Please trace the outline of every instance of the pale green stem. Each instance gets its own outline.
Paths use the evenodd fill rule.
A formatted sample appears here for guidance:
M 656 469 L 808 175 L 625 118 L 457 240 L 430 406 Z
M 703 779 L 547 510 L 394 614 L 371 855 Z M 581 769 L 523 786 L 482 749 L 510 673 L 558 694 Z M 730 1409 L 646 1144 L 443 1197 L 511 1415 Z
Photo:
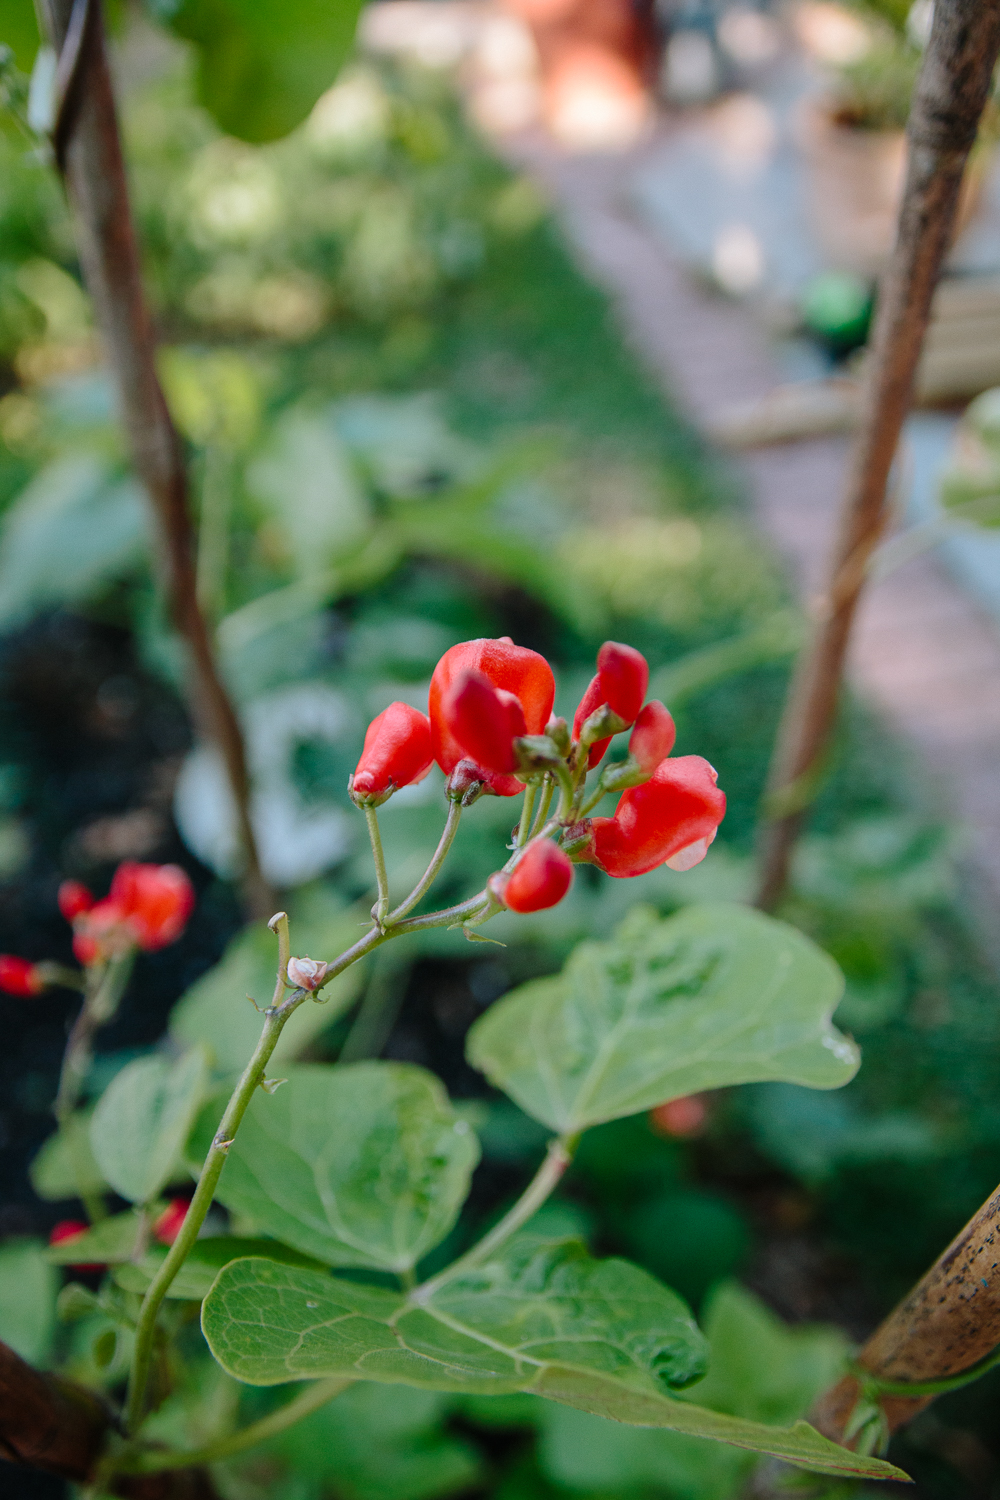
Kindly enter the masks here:
M 196 1189 L 179 1233 L 145 1295 L 137 1323 L 125 1415 L 125 1430 L 134 1432 L 144 1416 L 145 1397 L 159 1309 L 169 1288 L 191 1250 L 211 1205 L 228 1150 L 256 1089 L 264 1079 L 266 1067 L 285 1023 L 294 1010 L 309 997 L 309 991 L 297 990 L 278 1003 L 285 984 L 279 975 L 274 1002 L 266 1011 L 263 1029 L 255 1051 L 232 1095 L 203 1166 Z
M 275 914 L 268 923 L 269 930 L 278 938 L 278 976 L 281 981 L 288 985 L 287 966 L 291 954 L 289 921 L 287 913 L 282 911 Z
M 430 887 L 442 866 L 457 832 L 462 810 L 461 800 L 450 800 L 444 829 L 436 850 L 426 870 L 418 883 L 410 893 L 386 918 L 382 925 L 388 927 L 398 922 L 416 906 Z
M 537 783 L 529 783 L 526 788 L 525 796 L 520 819 L 515 838 L 515 847 L 519 849 L 524 847 L 528 840 L 533 819 L 533 811 L 537 793 Z
M 186 1452 L 168 1451 L 148 1451 L 115 1468 L 118 1473 L 154 1473 L 169 1469 L 201 1466 L 225 1459 L 255 1446 L 275 1436 L 322 1407 L 353 1382 L 342 1377 L 331 1377 L 311 1384 L 289 1402 L 255 1422 L 202 1448 Z
M 547 818 L 555 790 L 555 782 L 551 775 L 547 775 L 543 784 L 541 800 L 529 835 L 529 841 L 537 835 L 539 829 L 543 827 Z
M 378 898 L 374 914 L 377 925 L 383 927 L 389 911 L 389 896 L 387 875 L 376 809 L 372 807 L 364 807 L 365 814 L 371 845 L 378 889 Z
M 560 786 L 560 799 L 557 817 L 559 823 L 566 823 L 571 816 L 576 790 L 573 777 L 563 761 L 552 768 Z
M 550 1142 L 545 1157 L 534 1178 L 514 1205 L 481 1240 L 444 1270 L 418 1287 L 412 1295 L 414 1301 L 427 1302 L 440 1287 L 457 1276 L 484 1263 L 530 1220 L 555 1189 L 571 1162 L 579 1139 L 578 1133 L 559 1135 Z

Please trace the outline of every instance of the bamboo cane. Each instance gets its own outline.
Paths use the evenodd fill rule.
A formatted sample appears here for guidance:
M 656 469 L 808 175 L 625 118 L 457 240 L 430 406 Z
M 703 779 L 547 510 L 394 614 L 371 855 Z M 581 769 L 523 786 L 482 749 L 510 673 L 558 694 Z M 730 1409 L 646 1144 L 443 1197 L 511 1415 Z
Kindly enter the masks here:
M 216 663 L 210 631 L 197 600 L 194 539 L 183 454 L 156 374 L 154 330 L 145 298 L 105 43 L 100 0 L 41 0 L 46 27 L 58 56 L 53 144 L 73 211 L 81 264 L 118 390 L 121 409 L 136 468 L 151 501 L 159 530 L 162 571 L 173 621 L 189 650 L 194 717 L 203 735 L 217 746 L 223 758 L 236 809 L 243 861 L 242 880 L 248 908 L 257 917 L 270 915 L 275 903 L 261 873 L 249 808 L 250 785 L 241 727 Z
M 888 522 L 887 485 L 902 426 L 911 403 L 915 374 L 941 264 L 950 240 L 963 171 L 988 96 L 1000 44 L 1000 0 L 935 0 L 933 24 L 908 123 L 909 161 L 896 245 L 880 288 L 872 351 L 861 402 L 861 424 L 855 443 L 826 590 L 818 606 L 813 636 L 798 662 L 780 726 L 766 795 L 757 906 L 772 910 L 786 886 L 792 850 L 818 788 L 834 724 L 846 653 L 870 558 Z

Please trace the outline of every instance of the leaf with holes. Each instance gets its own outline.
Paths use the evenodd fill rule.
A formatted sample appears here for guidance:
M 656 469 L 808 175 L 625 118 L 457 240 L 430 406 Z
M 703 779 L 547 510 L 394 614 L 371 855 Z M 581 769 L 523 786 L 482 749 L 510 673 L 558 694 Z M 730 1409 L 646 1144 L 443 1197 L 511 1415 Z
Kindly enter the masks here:
M 633 912 L 610 942 L 580 944 L 559 976 L 530 982 L 495 1004 L 470 1030 L 467 1052 L 470 1062 L 530 1114 L 559 1131 L 575 1131 L 699 1091 L 752 1081 L 779 1080 L 828 1089 L 847 1083 L 859 1067 L 858 1049 L 829 1022 L 844 987 L 839 967 L 801 932 L 741 905 L 714 904 L 690 907 L 662 922 L 647 908 Z
M 680 1299 L 645 1272 L 621 1260 L 594 1261 L 577 1242 L 546 1243 L 523 1235 L 502 1259 L 453 1278 L 431 1293 L 406 1295 L 253 1259 L 234 1262 L 223 1270 L 203 1304 L 202 1327 L 214 1356 L 230 1374 L 251 1384 L 270 1385 L 297 1379 L 340 1376 L 480 1395 L 528 1392 L 638 1426 L 661 1427 L 730 1443 L 827 1473 L 904 1478 L 892 1465 L 850 1453 L 803 1423 L 782 1429 L 717 1413 L 671 1397 L 668 1391 L 697 1379 L 705 1367 L 705 1342 Z
M 286 1083 L 272 1096 L 259 1092 L 252 1102 L 224 1166 L 216 1196 L 229 1208 L 248 1217 L 264 1232 L 325 1263 L 402 1272 L 410 1269 L 450 1231 L 465 1198 L 480 1149 L 468 1122 L 456 1116 L 439 1081 L 426 1071 L 410 1064 L 367 1062 L 346 1066 L 303 1065 L 288 1070 Z

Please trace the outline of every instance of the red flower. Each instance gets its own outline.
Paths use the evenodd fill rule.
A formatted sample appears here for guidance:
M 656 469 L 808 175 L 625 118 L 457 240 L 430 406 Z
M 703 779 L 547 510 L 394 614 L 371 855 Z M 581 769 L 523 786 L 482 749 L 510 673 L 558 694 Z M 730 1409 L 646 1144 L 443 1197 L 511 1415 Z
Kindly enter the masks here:
M 652 700 L 643 707 L 637 718 L 629 740 L 629 750 L 642 769 L 651 773 L 671 753 L 676 737 L 676 729 L 671 714 L 659 700 Z
M 61 882 L 57 898 L 60 912 L 71 924 L 79 916 L 91 910 L 95 904 L 95 899 L 89 889 L 80 882 L 72 879 Z
M 647 783 L 623 792 L 613 818 L 599 817 L 591 821 L 591 844 L 585 857 L 615 878 L 639 876 L 666 862 L 676 869 L 688 869 L 703 859 L 725 813 L 726 797 L 716 786 L 717 773 L 702 757 L 692 756 L 663 760 Z
M 0 954 L 0 990 L 17 997 L 26 998 L 39 994 L 46 986 L 36 964 L 17 956 Z
M 485 638 L 464 642 L 449 649 L 437 664 L 431 682 L 429 700 L 432 746 L 435 759 L 447 776 L 467 754 L 454 733 L 445 713 L 445 702 L 458 678 L 465 673 L 478 672 L 496 689 L 513 695 L 519 701 L 524 718 L 524 733 L 531 735 L 542 733 L 550 717 L 555 693 L 554 677 L 548 663 L 539 653 L 514 645 L 509 636 L 499 639 Z M 523 789 L 522 783 L 508 774 L 492 771 L 484 765 L 482 779 L 496 795 L 517 796 Z
M 514 739 L 526 733 L 525 716 L 519 699 L 512 693 L 495 687 L 481 671 L 468 670 L 461 673 L 449 689 L 443 700 L 442 714 L 448 729 L 467 755 L 480 766 L 494 773 L 503 774 L 512 772 L 517 764 L 513 746 Z
M 108 896 L 76 919 L 73 947 L 77 958 L 86 965 L 136 946 L 146 951 L 155 951 L 176 941 L 184 930 L 194 905 L 194 893 L 187 875 L 177 866 L 123 862 L 115 873 Z
M 626 726 L 635 722 L 644 699 L 649 677 L 648 664 L 640 652 L 627 645 L 608 641 L 601 646 L 597 659 L 598 671 L 588 686 L 574 716 L 573 737 L 578 741 L 584 723 L 591 714 L 605 704 Z M 593 744 L 589 751 L 588 766 L 593 767 L 601 760 L 610 742 L 610 736 Z
M 500 878 L 494 877 L 493 889 L 508 908 L 519 913 L 526 913 L 547 909 L 559 903 L 569 890 L 573 877 L 572 863 L 566 853 L 557 845 L 548 839 L 534 839 L 527 847 L 523 855 L 509 876 Z
M 79 1238 L 88 1230 L 89 1226 L 86 1222 L 74 1220 L 59 1221 L 50 1232 L 48 1243 L 53 1246 Z M 98 1271 L 104 1268 L 104 1263 L 80 1263 L 71 1265 L 71 1269 L 79 1271 Z
M 428 772 L 433 761 L 430 723 L 427 716 L 407 703 L 399 701 L 392 703 L 370 723 L 366 732 L 363 750 L 351 783 L 351 793 L 354 798 L 372 802 L 384 800 L 395 790 L 421 780 Z
M 163 1245 L 172 1245 L 180 1232 L 191 1200 L 185 1198 L 174 1198 L 153 1224 L 153 1235 Z
M 670 1100 L 652 1109 L 649 1114 L 650 1124 L 658 1134 L 676 1138 L 692 1137 L 701 1133 L 708 1120 L 708 1111 L 703 1095 L 695 1094 Z

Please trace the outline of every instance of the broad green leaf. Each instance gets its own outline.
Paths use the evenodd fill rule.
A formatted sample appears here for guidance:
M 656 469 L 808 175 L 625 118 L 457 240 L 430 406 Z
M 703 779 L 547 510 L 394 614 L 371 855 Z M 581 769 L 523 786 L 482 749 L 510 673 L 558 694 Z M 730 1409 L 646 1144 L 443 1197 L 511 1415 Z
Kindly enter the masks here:
M 32 1185 L 39 1198 L 54 1202 L 100 1191 L 106 1187 L 106 1182 L 93 1156 L 89 1137 L 91 1112 L 78 1112 L 69 1117 L 62 1127 L 49 1136 L 32 1162 L 28 1172 Z
M 799 931 L 748 908 L 722 903 L 690 907 L 663 922 L 649 909 L 635 910 L 610 942 L 580 944 L 560 975 L 525 984 L 493 1006 L 470 1030 L 467 1051 L 470 1062 L 529 1113 L 559 1131 L 575 1131 L 692 1093 L 750 1081 L 777 1080 L 828 1089 L 847 1083 L 859 1067 L 858 1049 L 829 1023 L 844 983 L 835 963 Z
M 249 1108 L 224 1167 L 216 1195 L 230 1209 L 248 1215 L 261 1230 L 328 1264 L 374 1268 L 400 1272 L 411 1268 L 449 1232 L 467 1193 L 471 1172 L 478 1159 L 478 1141 L 467 1123 L 455 1115 L 440 1083 L 430 1073 L 409 1064 L 369 1062 L 340 1067 L 309 1065 L 288 1069 L 288 1080 L 272 1097 L 259 1092 Z
M 320 1270 L 324 1269 L 320 1262 L 275 1241 L 263 1239 L 247 1239 L 228 1236 L 207 1236 L 196 1241 L 188 1257 L 165 1295 L 171 1298 L 201 1301 L 208 1292 L 222 1267 L 239 1258 L 253 1257 L 266 1258 L 283 1264 Z M 150 1248 L 138 1263 L 127 1261 L 119 1265 L 114 1273 L 114 1280 L 123 1290 L 144 1294 L 167 1255 L 166 1247 L 157 1245 Z
M 115 467 L 91 455 L 79 454 L 57 459 L 41 470 L 6 512 L 0 532 L 0 622 L 6 629 L 44 606 L 83 601 L 102 585 L 132 570 L 147 555 L 149 543 L 147 508 L 140 488 L 131 480 L 122 478 Z
M 234 1262 L 221 1273 L 203 1307 L 203 1328 L 214 1355 L 230 1373 L 253 1384 L 271 1384 L 326 1372 L 452 1391 L 500 1393 L 536 1388 L 547 1372 L 562 1366 L 597 1373 L 650 1394 L 699 1379 L 705 1367 L 705 1343 L 683 1301 L 647 1273 L 622 1260 L 593 1261 L 579 1241 L 547 1242 L 525 1235 L 505 1258 L 453 1278 L 427 1299 L 273 1266 L 258 1259 Z
M 703 1342 L 677 1296 L 627 1261 L 593 1262 L 580 1246 L 543 1244 L 524 1237 L 508 1261 L 457 1277 L 428 1298 L 403 1295 L 255 1260 L 235 1261 L 223 1270 L 202 1306 L 202 1327 L 212 1352 L 228 1372 L 249 1383 L 267 1385 L 294 1379 L 339 1375 L 483 1395 L 525 1391 L 628 1424 L 663 1428 L 729 1443 L 825 1473 L 887 1478 L 905 1478 L 893 1465 L 848 1452 L 803 1422 L 777 1428 L 706 1409 L 666 1394 L 670 1384 L 695 1379 L 704 1364 Z
M 221 1072 L 241 1072 L 252 1054 L 264 1023 L 247 996 L 262 1008 L 269 1004 L 275 984 L 277 948 L 274 936 L 262 922 L 247 928 L 234 939 L 217 965 L 202 976 L 185 994 L 171 1013 L 170 1034 L 181 1044 L 203 1043 L 210 1051 L 214 1065 Z M 299 893 L 290 908 L 294 952 L 328 960 L 358 938 L 360 915 L 356 908 L 333 907 L 308 893 Z M 364 965 L 353 965 L 323 989 L 321 1003 L 308 1002 L 300 1007 L 285 1026 L 271 1059 L 271 1073 L 295 1056 L 353 1002 L 362 981 Z
M 197 90 L 199 99 L 226 133 L 256 143 L 280 138 L 301 123 L 323 91 L 332 84 L 352 44 L 361 0 L 207 0 L 182 0 L 167 10 L 172 31 L 197 45 Z
M 48 1356 L 55 1324 L 55 1307 L 59 1281 L 58 1273 L 46 1258 L 44 1247 L 39 1240 L 10 1240 L 0 1247 L 0 1338 L 25 1360 L 38 1365 Z
M 208 1069 L 204 1048 L 194 1047 L 172 1063 L 160 1056 L 137 1059 L 118 1072 L 97 1104 L 91 1123 L 91 1145 L 95 1158 L 108 1183 L 123 1197 L 135 1203 L 147 1203 L 167 1184 L 176 1167 L 205 1092 Z
M 55 1265 L 99 1264 L 113 1264 L 130 1260 L 135 1251 L 143 1228 L 141 1216 L 132 1210 L 103 1220 L 78 1236 L 48 1247 L 45 1252 L 46 1260 Z M 166 1204 L 149 1205 L 153 1215 Z

